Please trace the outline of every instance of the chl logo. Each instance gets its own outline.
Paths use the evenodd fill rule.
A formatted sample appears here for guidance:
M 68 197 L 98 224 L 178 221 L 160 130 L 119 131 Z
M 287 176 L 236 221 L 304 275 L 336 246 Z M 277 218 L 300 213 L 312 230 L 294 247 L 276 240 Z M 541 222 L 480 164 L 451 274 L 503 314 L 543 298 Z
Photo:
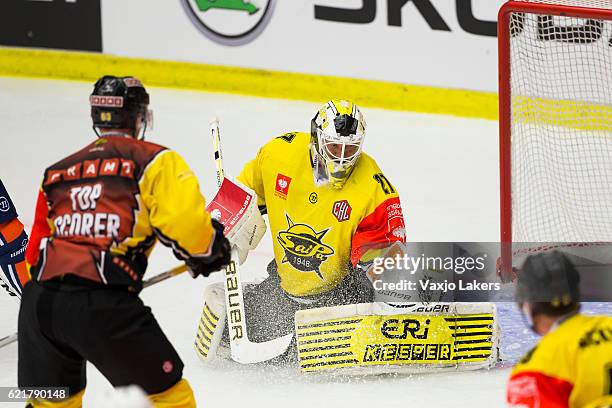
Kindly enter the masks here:
M 291 219 L 287 213 L 286 217 L 288 224 L 288 229 L 284 231 L 280 231 L 277 238 L 285 253 L 282 263 L 289 262 L 295 269 L 305 272 L 315 272 L 319 278 L 323 279 L 320 270 L 320 265 L 330 256 L 334 254 L 333 248 L 323 243 L 322 240 L 330 228 L 317 232 L 311 227 L 305 224 L 295 224 Z
M 352 209 L 350 205 L 347 200 L 340 200 L 342 201 L 337 201 L 333 204 L 332 213 L 340 223 L 341 222 L 348 220 L 350 217 Z
M 194 24 L 205 36 L 214 41 L 223 45 L 236 46 L 245 44 L 253 40 L 262 33 L 272 15 L 276 0 L 182 0 L 183 7 Z

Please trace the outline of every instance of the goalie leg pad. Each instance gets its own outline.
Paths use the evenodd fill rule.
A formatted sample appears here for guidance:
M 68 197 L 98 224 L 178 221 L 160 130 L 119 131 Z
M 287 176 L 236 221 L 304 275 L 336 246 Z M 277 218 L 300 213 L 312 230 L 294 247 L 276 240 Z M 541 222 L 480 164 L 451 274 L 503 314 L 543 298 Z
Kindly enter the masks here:
M 199 357 L 204 361 L 210 361 L 216 354 L 226 322 L 226 312 L 224 292 L 225 288 L 223 282 L 209 284 L 205 289 L 204 294 L 204 305 L 198 325 L 194 346 Z
M 370 303 L 303 310 L 296 313 L 296 329 L 300 367 L 302 372 L 309 372 L 339 369 L 356 373 L 420 372 L 435 371 L 468 370 L 491 367 L 498 361 L 499 333 L 494 305 L 489 303 L 465 303 L 407 304 L 395 306 L 384 303 Z
M 246 322 L 245 334 L 249 341 L 258 344 L 272 342 L 293 333 L 295 311 L 299 309 L 301 305 L 287 297 L 282 290 L 276 270 L 276 265 L 273 260 L 268 266 L 269 276 L 261 283 L 246 283 L 243 288 L 245 315 L 230 314 L 230 324 L 228 325 L 225 301 L 224 282 L 210 285 L 205 290 L 205 303 L 195 339 L 195 348 L 198 355 L 203 361 L 209 361 L 216 357 L 225 358 L 230 358 L 230 336 L 236 336 L 243 332 L 236 330 L 236 318 Z M 282 343 L 275 344 L 268 347 L 278 347 L 276 356 L 280 361 L 290 360 L 294 361 L 296 356 L 294 342 L 281 348 Z

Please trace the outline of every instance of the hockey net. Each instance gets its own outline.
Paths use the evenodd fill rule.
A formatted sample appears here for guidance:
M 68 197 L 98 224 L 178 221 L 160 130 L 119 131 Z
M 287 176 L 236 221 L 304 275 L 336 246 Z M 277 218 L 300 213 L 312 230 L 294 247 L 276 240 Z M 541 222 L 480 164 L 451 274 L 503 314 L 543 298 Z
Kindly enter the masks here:
M 612 242 L 612 0 L 517 0 L 506 3 L 499 14 L 501 222 L 502 242 L 513 242 L 513 250 L 540 242 Z M 507 270 L 509 265 L 506 258 L 503 269 Z

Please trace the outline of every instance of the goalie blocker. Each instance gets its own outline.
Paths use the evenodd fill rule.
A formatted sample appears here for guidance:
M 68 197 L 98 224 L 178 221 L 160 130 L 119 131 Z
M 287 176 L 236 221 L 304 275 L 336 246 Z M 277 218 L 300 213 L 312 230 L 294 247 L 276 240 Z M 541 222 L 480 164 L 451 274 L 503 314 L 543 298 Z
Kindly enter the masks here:
M 253 191 L 236 180 L 225 177 L 217 193 L 211 202 L 207 205 L 206 210 L 210 213 L 212 218 L 216 219 L 224 225 L 224 234 L 238 254 L 239 263 L 243 264 L 247 257 L 249 251 L 256 248 L 266 231 L 266 225 L 258 208 L 257 203 L 257 197 Z
M 330 370 L 341 370 L 356 374 L 384 373 L 395 372 L 460 371 L 490 368 L 499 361 L 499 339 L 500 333 L 497 322 L 495 305 L 488 303 L 441 303 L 393 305 L 378 302 L 322 308 L 297 311 L 295 319 L 295 327 L 300 368 L 302 372 L 314 372 Z

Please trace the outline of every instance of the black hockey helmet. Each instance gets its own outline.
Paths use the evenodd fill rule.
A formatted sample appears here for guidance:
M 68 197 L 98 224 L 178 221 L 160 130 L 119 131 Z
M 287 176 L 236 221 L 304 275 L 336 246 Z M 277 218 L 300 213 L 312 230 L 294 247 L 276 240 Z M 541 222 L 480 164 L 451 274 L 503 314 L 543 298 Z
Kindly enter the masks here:
M 530 303 L 532 315 L 543 314 L 556 316 L 568 313 L 579 306 L 580 298 L 579 284 L 580 277 L 578 272 L 567 256 L 557 250 L 528 256 L 523 265 L 518 276 L 516 291 L 516 300 L 520 305 L 525 302 Z
M 92 93 L 90 97 L 91 115 L 94 128 L 129 129 L 135 129 L 138 115 L 142 114 L 146 124 L 147 114 L 149 102 L 149 96 L 141 82 L 132 76 L 120 77 L 105 75 L 96 82 Z

